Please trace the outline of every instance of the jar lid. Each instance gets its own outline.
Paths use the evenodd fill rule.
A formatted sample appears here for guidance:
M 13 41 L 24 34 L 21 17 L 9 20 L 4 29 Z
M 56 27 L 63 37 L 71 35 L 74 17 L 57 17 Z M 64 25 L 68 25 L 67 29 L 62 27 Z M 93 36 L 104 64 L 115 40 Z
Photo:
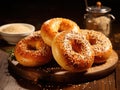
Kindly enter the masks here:
M 101 5 L 101 2 L 97 2 L 96 5 L 97 6 L 91 6 L 86 8 L 86 11 L 92 13 L 101 13 L 101 14 L 110 12 L 111 10 L 111 8 L 104 6 Z

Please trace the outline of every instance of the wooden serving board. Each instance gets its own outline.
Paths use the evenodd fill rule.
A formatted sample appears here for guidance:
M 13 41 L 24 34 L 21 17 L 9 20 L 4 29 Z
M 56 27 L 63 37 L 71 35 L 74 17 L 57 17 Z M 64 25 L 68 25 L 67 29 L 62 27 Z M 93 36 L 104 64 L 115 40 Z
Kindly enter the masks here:
M 94 65 L 86 71 L 84 72 L 73 72 L 67 71 L 61 68 L 55 61 L 56 60 L 53 60 L 49 63 L 43 66 L 39 67 L 32 68 L 26 67 L 21 66 L 15 59 L 10 59 L 10 58 L 8 59 L 10 68 L 11 68 L 12 72 L 20 76 L 21 77 L 26 79 L 29 80 L 36 82 L 53 83 L 78 83 L 91 80 L 98 79 L 109 74 L 114 70 L 116 66 L 118 61 L 118 57 L 117 53 L 113 50 L 111 55 L 107 60 L 105 63 L 98 65 Z

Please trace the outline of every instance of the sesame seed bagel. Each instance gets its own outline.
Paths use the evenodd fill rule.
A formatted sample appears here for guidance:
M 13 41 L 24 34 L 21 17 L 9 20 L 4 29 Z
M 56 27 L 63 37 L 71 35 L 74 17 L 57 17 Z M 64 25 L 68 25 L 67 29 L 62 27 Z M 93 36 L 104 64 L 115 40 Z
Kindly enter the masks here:
M 44 42 L 41 37 L 40 31 L 37 31 L 32 34 L 19 41 L 16 46 L 14 52 L 16 59 L 21 65 L 29 67 L 33 67 L 46 64 L 47 63 L 51 60 L 52 56 L 52 54 L 51 47 L 50 47 L 46 44 Z
M 78 32 L 80 29 L 78 25 L 73 21 L 65 18 L 53 18 L 51 19 L 50 19 L 44 22 L 42 25 L 40 31 L 41 29 L 41 35 L 44 41 L 47 45 L 51 46 L 52 42 L 54 38 L 59 32 L 66 31 L 66 30 L 69 31 L 73 30 L 74 31 Z
M 81 33 L 82 33 L 87 36 L 87 38 L 90 43 L 95 54 L 94 64 L 95 63 L 104 63 L 111 54 L 112 50 L 112 44 L 109 38 L 107 37 L 102 33 L 97 31 L 84 29 L 81 29 Z
M 79 72 L 84 71 L 91 67 L 94 61 L 94 52 L 89 42 L 84 35 L 81 34 L 83 33 L 78 33 L 71 31 L 64 31 L 56 35 L 52 43 L 52 51 L 54 58 L 58 64 L 66 70 L 74 72 Z

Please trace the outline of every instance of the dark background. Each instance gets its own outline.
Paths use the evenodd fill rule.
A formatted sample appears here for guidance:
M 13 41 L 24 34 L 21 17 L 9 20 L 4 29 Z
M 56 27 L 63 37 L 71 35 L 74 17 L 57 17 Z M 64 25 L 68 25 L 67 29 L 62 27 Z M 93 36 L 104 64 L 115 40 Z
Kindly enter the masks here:
M 39 29 L 41 25 L 45 20 L 55 17 L 63 17 L 68 18 L 73 20 L 82 28 L 84 28 L 83 21 L 84 20 L 83 17 L 86 12 L 85 9 L 85 4 L 84 0 L 15 0 L 17 1 L 11 0 L 2 0 L 0 3 L 0 25 L 13 22 L 23 22 L 30 23 L 36 26 L 36 29 Z M 114 22 L 112 23 L 116 25 L 119 24 L 120 20 L 120 3 L 115 0 L 100 0 L 104 6 L 110 7 L 113 10 L 110 13 L 114 15 L 116 18 Z M 88 6 L 95 5 L 98 0 L 88 0 Z

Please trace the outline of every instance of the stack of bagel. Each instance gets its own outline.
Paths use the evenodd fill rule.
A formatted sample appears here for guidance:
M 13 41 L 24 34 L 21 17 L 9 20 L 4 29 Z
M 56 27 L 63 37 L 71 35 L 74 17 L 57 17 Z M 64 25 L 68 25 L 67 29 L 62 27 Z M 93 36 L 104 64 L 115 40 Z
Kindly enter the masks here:
M 63 69 L 74 72 L 81 72 L 86 70 L 91 67 L 92 67 L 93 64 L 98 64 L 105 63 L 111 54 L 112 50 L 112 44 L 108 37 L 107 37 L 102 33 L 97 31 L 84 29 L 80 29 L 80 27 L 73 21 L 69 19 L 65 18 L 60 18 L 56 17 L 58 18 L 52 18 L 44 22 L 41 27 L 40 30 L 36 31 L 32 34 L 26 37 L 19 41 L 15 47 L 14 54 L 16 58 L 17 61 L 22 65 L 28 67 L 34 67 L 43 65 L 50 62 L 54 57 L 54 59 Z

